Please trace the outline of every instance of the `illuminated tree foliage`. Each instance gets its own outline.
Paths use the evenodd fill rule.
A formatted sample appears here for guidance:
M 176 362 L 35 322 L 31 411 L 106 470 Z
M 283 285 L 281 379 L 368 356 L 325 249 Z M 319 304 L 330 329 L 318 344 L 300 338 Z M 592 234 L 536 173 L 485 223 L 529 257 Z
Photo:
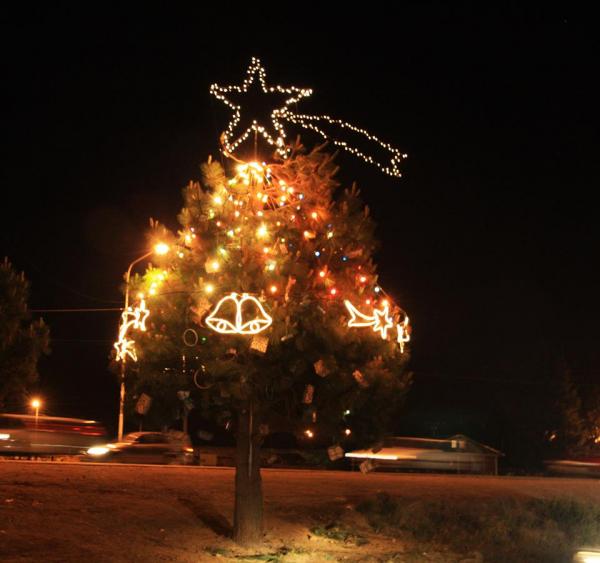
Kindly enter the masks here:
M 49 332 L 42 319 L 32 322 L 28 308 L 29 285 L 22 273 L 17 273 L 6 257 L 0 265 L 0 408 L 22 408 L 28 391 L 38 378 L 37 366 L 40 356 L 49 351 Z
M 140 383 L 161 379 L 167 388 L 192 390 L 192 398 L 225 425 L 231 419 L 238 424 L 238 476 L 245 471 L 252 476 L 250 490 L 238 481 L 238 493 L 242 487 L 253 522 L 243 531 L 243 507 L 236 504 L 236 539 L 256 538 L 260 525 L 261 501 L 258 447 L 267 432 L 285 429 L 335 445 L 351 438 L 365 442 L 378 438 L 387 427 L 409 387 L 411 377 L 406 373 L 408 326 L 406 315 L 381 288 L 372 255 L 376 248 L 374 224 L 355 187 L 341 191 L 335 179 L 336 167 L 331 156 L 319 147 L 309 153 L 297 144 L 289 158 L 271 165 L 229 161 L 225 168 L 212 160 L 203 166 L 204 185 L 192 181 L 184 190 L 184 206 L 178 218 L 182 228 L 175 234 L 153 221 L 151 237 L 169 242 L 172 250 L 134 281 L 134 291 L 145 295 L 149 308 L 148 331 L 136 335 Z

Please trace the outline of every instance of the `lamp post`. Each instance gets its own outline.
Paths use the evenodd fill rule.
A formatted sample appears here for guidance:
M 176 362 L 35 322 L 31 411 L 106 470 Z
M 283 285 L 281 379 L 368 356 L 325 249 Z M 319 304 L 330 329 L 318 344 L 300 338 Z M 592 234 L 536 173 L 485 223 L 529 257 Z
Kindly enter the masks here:
M 125 296 L 124 311 L 127 311 L 129 307 L 129 287 L 131 272 L 134 265 L 154 254 L 163 255 L 169 251 L 169 247 L 164 243 L 159 243 L 154 246 L 153 250 L 137 258 L 130 263 L 125 276 Z M 125 375 L 127 354 L 123 354 L 121 359 L 120 374 L 120 394 L 118 422 L 118 441 L 122 441 L 123 436 L 124 416 L 125 388 Z
M 35 411 L 35 425 L 37 429 L 38 423 L 39 409 L 41 405 L 41 400 L 37 398 L 34 398 L 31 402 L 31 406 Z

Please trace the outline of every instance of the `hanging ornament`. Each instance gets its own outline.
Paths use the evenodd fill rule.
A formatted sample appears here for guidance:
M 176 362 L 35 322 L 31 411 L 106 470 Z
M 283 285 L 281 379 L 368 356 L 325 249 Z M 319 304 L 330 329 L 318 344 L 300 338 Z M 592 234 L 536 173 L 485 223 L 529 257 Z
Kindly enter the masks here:
M 365 388 L 369 385 L 364 376 L 359 370 L 355 370 L 352 374 L 357 383 L 362 387 Z
M 204 366 L 202 366 L 194 372 L 193 380 L 196 387 L 202 390 L 210 389 L 214 384 L 214 382 L 210 381 L 206 370 Z
M 149 410 L 152 403 L 152 397 L 151 397 L 145 393 L 141 393 L 139 397 L 136 402 L 135 409 L 136 413 L 143 416 L 146 415 Z
M 311 404 L 313 400 L 314 390 L 314 386 L 308 383 L 305 387 L 303 397 L 303 401 L 302 399 L 303 404 Z
M 387 331 L 394 326 L 393 320 L 389 313 L 389 304 L 385 301 L 382 309 L 374 309 L 371 316 L 365 314 L 356 309 L 349 300 L 345 300 L 344 303 L 351 316 L 350 320 L 348 322 L 348 327 L 373 327 L 373 331 L 380 332 L 382 340 L 387 338 Z
M 320 359 L 314 363 L 313 366 L 317 375 L 321 377 L 326 377 L 329 373 L 329 371 L 325 364 L 325 362 L 321 359 Z
M 197 345 L 199 340 L 198 333 L 194 329 L 188 328 L 183 332 L 182 339 L 185 345 L 189 347 L 193 347 Z
M 199 324 L 203 315 L 210 309 L 211 305 L 210 301 L 206 297 L 202 296 L 196 300 L 194 305 L 189 308 L 195 315 L 194 321 Z
M 349 258 L 353 259 L 359 257 L 363 255 L 363 250 L 362 248 L 358 248 L 358 249 L 353 250 L 346 253 L 346 256 Z
M 265 354 L 268 348 L 269 342 L 269 338 L 263 336 L 255 335 L 252 339 L 250 343 L 250 349 L 261 354 Z
M 222 298 L 217 304 L 214 309 L 205 320 L 206 325 L 217 332 L 224 334 L 231 334 L 252 335 L 261 332 L 267 328 L 272 324 L 272 318 L 267 314 L 259 300 L 255 297 L 245 293 L 240 295 L 236 293 L 232 293 Z M 224 309 L 229 309 L 229 318 L 223 318 Z
M 359 465 L 360 470 L 363 474 L 367 474 L 375 469 L 375 465 L 371 459 L 367 459 L 362 462 Z
M 289 295 L 292 288 L 295 284 L 297 279 L 292 276 L 288 276 L 288 280 L 286 285 L 284 299 L 287 302 L 289 299 Z
M 334 461 L 340 459 L 344 457 L 344 451 L 339 444 L 337 444 L 327 448 L 327 450 L 328 456 L 331 461 Z

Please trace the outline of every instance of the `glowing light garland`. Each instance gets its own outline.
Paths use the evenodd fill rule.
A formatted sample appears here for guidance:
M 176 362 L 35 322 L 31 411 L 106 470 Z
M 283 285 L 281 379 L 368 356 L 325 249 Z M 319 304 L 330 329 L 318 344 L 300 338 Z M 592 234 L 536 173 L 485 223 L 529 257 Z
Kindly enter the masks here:
M 397 329 L 397 341 L 400 347 L 400 350 L 403 354 L 404 350 L 405 344 L 410 341 L 410 331 L 409 320 L 408 316 L 405 316 L 404 321 L 396 325 Z
M 359 311 L 349 300 L 345 300 L 344 303 L 351 316 L 350 320 L 348 322 L 348 327 L 373 327 L 373 332 L 380 332 L 382 339 L 387 339 L 387 331 L 394 326 L 393 320 L 389 315 L 389 306 L 387 302 L 385 302 L 382 309 L 374 309 L 373 315 L 369 316 Z
M 214 309 L 204 321 L 213 330 L 222 334 L 232 334 L 251 335 L 259 333 L 269 327 L 272 323 L 272 318 L 267 314 L 262 305 L 256 297 L 244 293 L 240 295 L 234 292 L 222 298 L 217 304 Z M 261 317 L 255 318 L 248 320 L 243 319 L 242 308 L 245 302 L 251 302 L 257 309 Z M 235 306 L 235 318 L 233 321 L 217 316 L 220 312 L 221 308 L 230 302 L 233 302 Z
M 211 84 L 210 93 L 230 107 L 234 112 L 233 117 L 223 135 L 223 144 L 228 152 L 233 153 L 242 142 L 246 140 L 252 131 L 261 134 L 269 144 L 274 145 L 281 156 L 287 156 L 288 150 L 284 145 L 285 131 L 278 117 L 280 111 L 290 104 L 295 103 L 302 98 L 308 96 L 313 92 L 309 89 L 304 89 L 293 87 L 284 88 L 280 86 L 268 87 L 266 83 L 266 71 L 258 59 L 253 57 L 247 71 L 247 76 L 240 87 L 235 85 L 221 87 L 217 84 Z M 241 119 L 241 106 L 228 99 L 226 95 L 233 93 L 246 94 L 257 77 L 263 94 L 270 94 L 277 93 L 289 96 L 285 101 L 283 107 L 274 109 L 271 113 L 271 119 L 272 133 L 268 131 L 266 124 L 260 124 L 255 120 L 233 141 L 234 131 Z
M 397 177 L 401 177 L 401 173 L 399 169 L 400 162 L 407 157 L 407 155 L 363 129 L 352 125 L 342 120 L 333 118 L 327 115 L 322 115 L 316 116 L 304 114 L 297 114 L 288 110 L 286 107 L 281 110 L 276 110 L 278 117 L 285 119 L 297 125 L 310 129 L 318 134 L 324 139 L 331 141 L 332 143 L 355 156 L 359 157 L 369 164 L 375 165 L 382 171 L 389 175 Z M 317 123 L 324 123 L 337 126 L 343 130 L 346 129 L 364 137 L 369 141 L 378 145 L 382 148 L 390 153 L 389 165 L 385 165 L 379 162 L 369 155 L 356 148 L 349 145 L 347 141 L 333 138 L 329 135 Z
M 290 148 L 285 145 L 286 133 L 282 122 L 286 121 L 313 131 L 325 139 L 329 140 L 337 146 L 370 164 L 377 166 L 380 170 L 392 176 L 400 177 L 399 164 L 407 155 L 363 129 L 327 115 L 312 115 L 296 113 L 290 110 L 291 105 L 312 94 L 312 90 L 292 86 L 288 87 L 276 86 L 270 87 L 266 85 L 266 72 L 259 59 L 253 57 L 247 71 L 247 75 L 241 86 L 220 86 L 214 83 L 210 88 L 210 93 L 223 102 L 233 110 L 233 116 L 222 136 L 222 143 L 227 153 L 234 153 L 241 143 L 245 141 L 253 131 L 262 135 L 268 143 L 277 147 L 277 152 L 283 157 L 288 156 Z M 236 139 L 234 132 L 241 119 L 242 106 L 228 99 L 227 95 L 231 93 L 246 94 L 257 77 L 264 94 L 278 93 L 289 96 L 282 105 L 273 109 L 270 115 L 272 124 L 262 124 L 254 120 Z M 325 125 L 338 127 L 342 132 L 347 130 L 364 138 L 389 154 L 389 164 L 383 164 L 368 154 L 352 146 L 342 138 L 334 138 L 322 129 Z
M 145 323 L 150 312 L 146 306 L 145 300 L 142 297 L 140 303 L 134 310 L 130 307 L 121 314 L 121 323 L 119 329 L 118 341 L 113 345 L 117 352 L 116 357 L 117 361 L 124 361 L 128 355 L 133 361 L 137 361 L 137 355 L 134 347 L 135 341 L 128 338 L 128 333 L 131 328 L 143 331 L 147 331 Z

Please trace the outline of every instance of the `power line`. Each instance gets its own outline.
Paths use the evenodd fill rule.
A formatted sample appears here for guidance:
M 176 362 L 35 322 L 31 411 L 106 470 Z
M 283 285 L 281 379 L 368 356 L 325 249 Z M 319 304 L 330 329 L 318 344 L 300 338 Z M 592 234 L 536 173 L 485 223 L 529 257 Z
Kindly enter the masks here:
M 58 309 L 30 309 L 30 312 L 35 313 L 60 313 L 83 312 L 106 312 L 123 311 L 123 307 L 119 308 L 80 308 Z

